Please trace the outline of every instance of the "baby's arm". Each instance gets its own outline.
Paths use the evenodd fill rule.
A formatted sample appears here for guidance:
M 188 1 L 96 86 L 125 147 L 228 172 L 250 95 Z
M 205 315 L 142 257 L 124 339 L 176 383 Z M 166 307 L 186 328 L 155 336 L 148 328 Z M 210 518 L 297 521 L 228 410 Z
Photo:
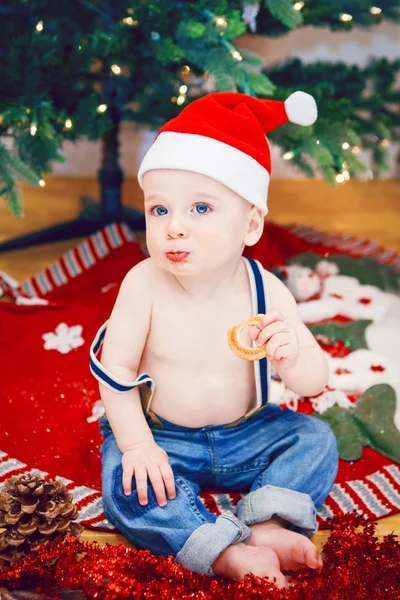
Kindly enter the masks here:
M 100 384 L 100 392 L 106 413 L 122 456 L 123 479 L 122 483 L 125 495 L 131 495 L 132 477 L 135 477 L 139 502 L 145 506 L 148 501 L 148 479 L 150 480 L 160 507 L 166 505 L 166 490 L 170 500 L 175 497 L 174 475 L 168 461 L 168 454 L 156 443 L 143 413 L 138 386 L 126 393 L 117 393 Z M 127 274 L 123 281 L 109 320 L 103 346 L 101 361 L 104 367 L 115 376 L 124 381 L 135 381 L 138 376 L 138 369 L 150 327 L 152 306 L 151 279 L 147 261 L 142 261 Z
M 278 373 L 284 383 L 294 392 L 303 396 L 313 396 L 322 392 L 328 381 L 329 374 L 327 361 L 323 352 L 312 334 L 302 321 L 298 311 L 296 301 L 288 289 L 278 278 L 268 271 L 264 271 L 270 295 L 270 310 L 264 317 L 259 329 L 252 327 L 249 332 L 252 339 L 257 340 L 257 345 L 266 344 L 266 355 Z
M 122 283 L 108 323 L 101 356 L 101 362 L 105 368 L 118 378 L 127 381 L 133 381 L 137 379 L 138 375 L 137 371 L 150 327 L 151 311 L 151 296 L 145 264 L 140 263 L 128 272 Z M 118 447 L 122 453 L 138 442 L 154 440 L 143 413 L 138 387 L 126 393 L 117 393 L 107 388 L 100 383 L 100 392 L 107 416 L 114 434 Z

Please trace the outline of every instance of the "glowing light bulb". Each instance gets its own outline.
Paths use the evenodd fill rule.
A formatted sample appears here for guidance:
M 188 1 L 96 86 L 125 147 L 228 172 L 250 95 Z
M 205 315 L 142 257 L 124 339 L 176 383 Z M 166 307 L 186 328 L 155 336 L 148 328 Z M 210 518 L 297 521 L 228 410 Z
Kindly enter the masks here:
M 349 170 L 345 170 L 341 172 L 343 173 L 342 174 L 345 180 L 348 181 L 350 179 L 350 175 L 348 171 Z
M 119 75 L 121 73 L 121 69 L 118 65 L 114 64 L 111 67 L 112 72 L 117 75 Z
M 352 149 L 352 151 L 354 154 L 358 154 L 360 152 L 360 148 L 358 146 L 354 146 Z
M 187 65 L 186 65 L 182 67 L 181 72 L 184 75 L 188 74 L 190 71 L 190 67 Z
M 133 26 L 135 23 L 134 19 L 130 16 L 125 18 L 121 21 L 125 24 L 131 26 Z
M 344 149 L 348 149 L 350 146 L 350 144 L 346 142 L 345 141 L 342 145 L 343 150 Z
M 39 21 L 36 25 L 36 29 L 39 33 L 40 32 L 43 30 L 44 26 L 43 21 Z
M 45 182 L 42 178 L 39 182 L 39 186 L 41 187 L 45 187 Z
M 353 19 L 352 15 L 346 13 L 342 13 L 340 17 L 340 19 L 344 22 L 349 22 Z
M 227 22 L 225 17 L 223 16 L 218 16 L 220 17 L 216 17 L 215 20 L 216 24 L 221 27 L 227 27 Z
M 318 140 L 316 140 L 316 144 L 319 145 L 320 143 L 320 141 Z
M 382 139 L 380 143 L 380 144 L 382 147 L 386 147 L 389 146 L 389 140 L 387 139 Z
M 185 101 L 185 96 L 181 95 L 177 98 L 177 104 L 180 105 L 184 103 Z
M 292 159 L 294 155 L 293 152 L 290 151 L 283 154 L 283 159 L 286 160 L 290 160 Z
M 97 107 L 97 112 L 102 113 L 103 113 L 107 110 L 107 106 L 106 104 L 102 104 Z
M 371 14 L 376 15 L 380 14 L 382 11 L 382 9 L 380 7 L 372 6 L 370 9 Z
M 71 119 L 67 119 L 65 123 L 65 127 L 68 129 L 72 128 L 72 123 Z
M 242 61 L 243 59 L 243 58 L 240 53 L 236 50 L 231 50 L 230 52 L 233 58 L 239 61 Z
M 304 6 L 304 2 L 296 2 L 293 7 L 296 11 L 300 11 Z
M 186 85 L 182 85 L 181 87 L 180 85 L 179 91 L 181 94 L 185 94 L 187 92 L 188 88 Z
M 32 136 L 36 135 L 37 131 L 37 126 L 34 124 L 32 124 L 30 128 L 30 132 Z
M 338 183 L 342 183 L 344 182 L 344 178 L 342 174 L 337 174 L 336 176 L 336 180 Z

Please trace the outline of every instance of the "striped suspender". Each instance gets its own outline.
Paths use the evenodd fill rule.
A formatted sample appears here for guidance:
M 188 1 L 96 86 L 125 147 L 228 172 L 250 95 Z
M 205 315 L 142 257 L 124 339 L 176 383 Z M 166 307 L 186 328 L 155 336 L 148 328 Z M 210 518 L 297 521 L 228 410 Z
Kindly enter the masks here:
M 124 381 L 111 374 L 100 362 L 97 357 L 105 336 L 108 321 L 106 321 L 99 329 L 93 342 L 90 349 L 90 369 L 95 378 L 106 387 L 111 390 L 120 393 L 128 392 L 138 386 L 144 384 L 151 390 L 151 397 L 154 395 L 155 383 L 148 374 L 142 374 L 133 382 Z
M 265 277 L 263 274 L 263 268 L 259 262 L 255 260 L 243 257 L 247 268 L 250 281 L 252 300 L 253 315 L 264 314 L 269 310 L 269 300 L 268 291 L 265 282 Z M 259 361 L 254 361 L 255 378 L 256 382 L 257 398 L 257 404 L 256 408 L 260 408 L 268 403 L 268 395 L 270 376 L 270 365 L 266 358 Z
M 155 390 L 155 382 L 148 374 L 142 374 L 134 381 L 130 382 L 121 380 L 109 372 L 100 362 L 97 357 L 104 339 L 108 322 L 107 320 L 99 329 L 93 342 L 90 349 L 90 369 L 95 378 L 107 388 L 118 393 L 123 393 L 128 392 L 138 386 L 144 384 L 151 390 L 151 396 L 147 406 L 150 407 L 152 398 Z M 266 313 L 268 309 L 268 296 L 264 282 L 263 269 L 259 262 L 254 260 L 243 257 L 248 271 L 251 288 L 253 311 L 253 315 Z M 257 409 L 268 403 L 269 373 L 269 363 L 266 358 L 259 361 L 254 361 L 257 395 Z

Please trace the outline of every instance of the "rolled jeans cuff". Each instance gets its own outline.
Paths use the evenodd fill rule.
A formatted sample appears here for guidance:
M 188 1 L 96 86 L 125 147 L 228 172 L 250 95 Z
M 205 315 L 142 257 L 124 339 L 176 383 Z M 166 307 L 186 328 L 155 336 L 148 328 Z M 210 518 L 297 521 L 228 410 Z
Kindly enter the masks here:
M 318 524 L 316 520 L 316 509 L 311 497 L 307 494 L 284 488 L 268 485 L 266 485 L 247 494 L 244 498 L 240 500 L 236 507 L 238 518 L 243 522 L 249 525 L 262 522 L 277 517 L 289 523 L 284 525 L 286 528 L 311 538 L 318 529 Z
M 180 551 L 176 555 L 175 562 L 182 563 L 185 568 L 190 569 L 194 572 L 211 576 L 215 575 L 212 569 L 212 565 L 218 556 L 230 545 L 245 541 L 251 536 L 252 530 L 238 519 L 231 513 L 224 513 L 218 517 L 214 523 L 205 523 L 196 529 L 189 537 Z

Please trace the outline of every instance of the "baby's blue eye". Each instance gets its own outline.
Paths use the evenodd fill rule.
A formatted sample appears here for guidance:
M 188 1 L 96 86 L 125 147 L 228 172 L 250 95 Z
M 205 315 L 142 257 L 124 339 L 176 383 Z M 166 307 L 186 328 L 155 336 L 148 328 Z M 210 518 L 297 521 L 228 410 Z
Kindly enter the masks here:
M 201 210 L 197 211 L 199 215 L 200 214 L 206 214 L 208 210 L 210 207 L 208 205 L 204 204 L 197 204 L 195 208 L 198 209 L 198 208 L 201 209 Z M 203 209 L 207 209 L 205 210 L 203 210 Z
M 155 210 L 157 215 L 158 216 L 162 216 L 166 214 L 167 212 L 168 211 L 164 208 L 166 207 L 158 206 L 154 208 L 153 211 Z M 166 212 L 158 213 L 159 210 L 164 211 Z

